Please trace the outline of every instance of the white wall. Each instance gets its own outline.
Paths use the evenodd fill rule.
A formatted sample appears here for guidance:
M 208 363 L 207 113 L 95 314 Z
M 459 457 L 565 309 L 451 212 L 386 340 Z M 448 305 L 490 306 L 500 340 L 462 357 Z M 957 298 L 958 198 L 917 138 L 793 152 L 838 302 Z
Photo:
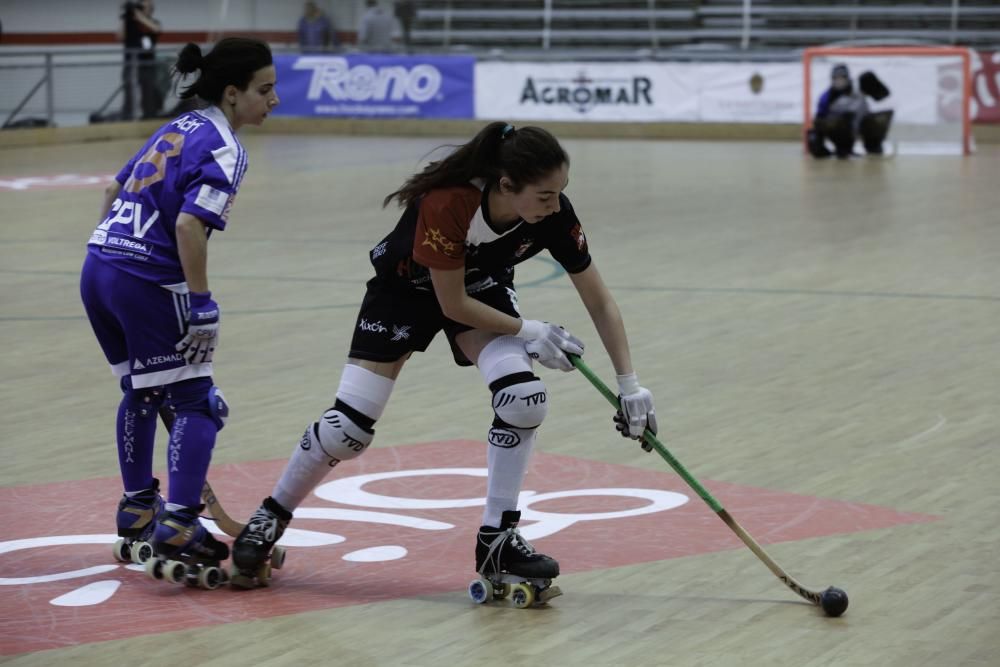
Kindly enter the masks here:
M 305 3 L 295 0 L 157 0 L 155 13 L 166 31 L 185 31 L 294 30 Z M 0 18 L 5 33 L 73 32 L 113 32 L 117 25 L 117 19 L 122 4 L 121 0 L 0 0 Z M 356 29 L 364 6 L 363 0 L 316 0 L 317 4 L 329 15 L 339 31 L 352 31 Z M 392 0 L 379 0 L 383 6 L 392 7 Z

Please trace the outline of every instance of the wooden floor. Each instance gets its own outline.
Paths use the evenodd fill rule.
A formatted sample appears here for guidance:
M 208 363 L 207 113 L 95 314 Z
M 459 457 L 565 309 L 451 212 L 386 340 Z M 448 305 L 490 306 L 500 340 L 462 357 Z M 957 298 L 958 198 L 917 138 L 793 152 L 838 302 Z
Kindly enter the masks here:
M 847 615 L 829 620 L 801 603 L 744 547 L 573 574 L 574 553 L 555 553 L 569 573 L 559 579 L 565 594 L 545 610 L 474 606 L 460 590 L 140 636 L 3 657 L 5 664 L 304 665 L 860 665 L 1000 665 L 1000 145 L 984 146 L 973 158 L 928 157 L 816 162 L 805 159 L 795 144 L 566 140 L 572 159 L 570 189 L 597 264 L 624 312 L 641 381 L 654 392 L 664 443 L 698 478 L 935 516 L 937 520 L 772 544 L 767 549 L 795 578 L 812 587 L 841 586 L 852 595 Z M 434 145 L 459 139 L 247 135 L 250 165 L 229 229 L 211 240 L 209 277 L 224 314 L 216 379 L 235 409 L 212 460 L 215 465 L 285 458 L 304 427 L 332 401 L 368 270 L 367 251 L 394 224 L 397 213 L 378 206 Z M 99 209 L 100 187 L 14 191 L 0 187 L 0 346 L 3 352 L 0 488 L 117 476 L 111 420 L 119 395 L 81 311 L 77 273 Z M 484 437 L 490 414 L 477 372 L 453 366 L 442 339 L 405 368 L 372 447 Z M 552 402 L 538 451 L 648 470 L 665 470 L 665 463 L 614 436 L 604 401 L 578 374 L 545 373 Z M 524 315 L 561 323 L 587 341 L 590 367 L 611 380 L 611 367 L 572 287 L 550 261 L 532 260 L 518 270 Z M 113 173 L 138 148 L 135 140 L 2 151 L 0 179 L 59 173 Z M 271 589 L 249 592 L 247 605 L 265 605 Z M 9 505 L 2 514 L 31 513 L 31 508 Z M 135 618 L 155 627 L 155 609 Z M 109 522 L 117 498 L 107 497 Z M 258 481 L 266 494 L 274 479 Z

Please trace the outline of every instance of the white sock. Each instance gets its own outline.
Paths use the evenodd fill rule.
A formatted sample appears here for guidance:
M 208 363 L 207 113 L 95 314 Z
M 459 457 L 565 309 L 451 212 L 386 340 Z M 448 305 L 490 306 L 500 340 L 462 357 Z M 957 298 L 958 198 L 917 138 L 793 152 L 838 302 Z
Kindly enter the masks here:
M 488 475 L 486 504 L 482 521 L 483 526 L 499 527 L 503 511 L 516 511 L 518 498 L 529 463 L 537 429 L 526 429 L 507 427 L 520 438 L 520 444 L 514 447 L 506 448 L 488 445 Z M 487 385 L 502 377 L 521 372 L 531 372 L 532 366 L 522 340 L 512 336 L 502 336 L 485 346 L 478 359 L 478 367 Z
M 293 512 L 312 491 L 329 473 L 334 468 L 330 464 L 329 458 L 316 446 L 308 450 L 302 448 L 301 444 L 297 444 L 281 476 L 275 486 L 271 495 L 278 503 L 288 511 Z
M 529 429 L 507 428 L 521 437 L 521 444 L 512 448 L 502 448 L 488 444 L 488 479 L 486 504 L 482 521 L 483 526 L 499 527 L 503 511 L 516 511 L 518 498 L 529 463 L 537 429 Z
M 282 474 L 272 492 L 272 497 L 283 507 L 293 512 L 332 469 L 329 459 L 319 447 L 303 448 L 300 441 L 296 446 Z M 381 417 L 393 389 L 394 381 L 352 364 L 347 364 L 344 368 L 336 397 L 356 410 L 375 421 Z

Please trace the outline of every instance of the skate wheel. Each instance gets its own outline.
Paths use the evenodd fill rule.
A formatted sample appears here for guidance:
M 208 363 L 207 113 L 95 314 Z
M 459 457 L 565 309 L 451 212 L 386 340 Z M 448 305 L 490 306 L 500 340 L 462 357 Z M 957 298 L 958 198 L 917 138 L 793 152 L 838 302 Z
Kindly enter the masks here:
M 182 562 L 169 560 L 163 567 L 163 576 L 169 581 L 173 583 L 181 583 L 185 580 L 187 572 L 187 566 Z
M 537 599 L 539 603 L 545 603 L 554 598 L 562 595 L 561 589 L 557 586 L 550 586 L 550 587 L 540 590 Z
M 207 590 L 214 590 L 220 587 L 225 581 L 225 573 L 218 567 L 212 566 L 208 566 L 202 568 L 198 573 L 198 585 Z
M 535 594 L 533 589 L 529 584 L 519 583 L 511 586 L 511 598 L 515 607 L 522 609 L 530 607 L 535 602 Z
M 256 583 L 253 577 L 250 577 L 242 574 L 234 565 L 231 570 L 230 581 L 230 585 L 233 587 L 243 589 L 252 589 L 256 587 Z
M 120 538 L 113 544 L 113 553 L 116 560 L 120 562 L 131 562 L 130 550 L 124 539 L 125 538 Z
M 163 562 L 156 558 L 152 558 L 146 562 L 144 568 L 147 575 L 154 580 L 159 580 L 164 577 L 163 570 Z
M 286 557 L 286 551 L 283 547 L 277 546 L 273 548 L 270 557 L 270 563 L 272 568 L 277 569 L 281 569 Z
M 510 594 L 511 588 L 508 583 L 502 583 L 493 587 L 493 597 L 498 600 L 505 599 Z
M 130 551 L 130 560 L 135 563 L 140 564 L 146 563 L 153 555 L 152 547 L 148 542 L 134 542 Z
M 483 604 L 490 601 L 493 597 L 493 587 L 491 583 L 482 578 L 478 578 L 469 583 L 468 592 L 471 599 L 478 604 Z
M 272 566 L 270 562 L 265 562 L 259 566 L 256 572 L 256 576 L 258 585 L 264 587 L 269 586 L 272 572 Z

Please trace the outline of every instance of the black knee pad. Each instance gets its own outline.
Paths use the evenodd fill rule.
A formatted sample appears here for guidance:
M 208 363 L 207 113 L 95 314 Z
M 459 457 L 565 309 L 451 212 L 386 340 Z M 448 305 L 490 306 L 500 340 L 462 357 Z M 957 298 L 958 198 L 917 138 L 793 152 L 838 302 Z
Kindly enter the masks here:
M 860 133 L 867 152 L 877 154 L 882 153 L 882 144 L 888 134 L 892 119 L 893 114 L 891 110 L 887 110 L 866 115 L 862 120 L 860 126 Z
M 825 145 L 823 135 L 815 129 L 810 129 L 807 133 L 807 144 L 810 154 L 818 158 L 828 157 L 832 154 Z

